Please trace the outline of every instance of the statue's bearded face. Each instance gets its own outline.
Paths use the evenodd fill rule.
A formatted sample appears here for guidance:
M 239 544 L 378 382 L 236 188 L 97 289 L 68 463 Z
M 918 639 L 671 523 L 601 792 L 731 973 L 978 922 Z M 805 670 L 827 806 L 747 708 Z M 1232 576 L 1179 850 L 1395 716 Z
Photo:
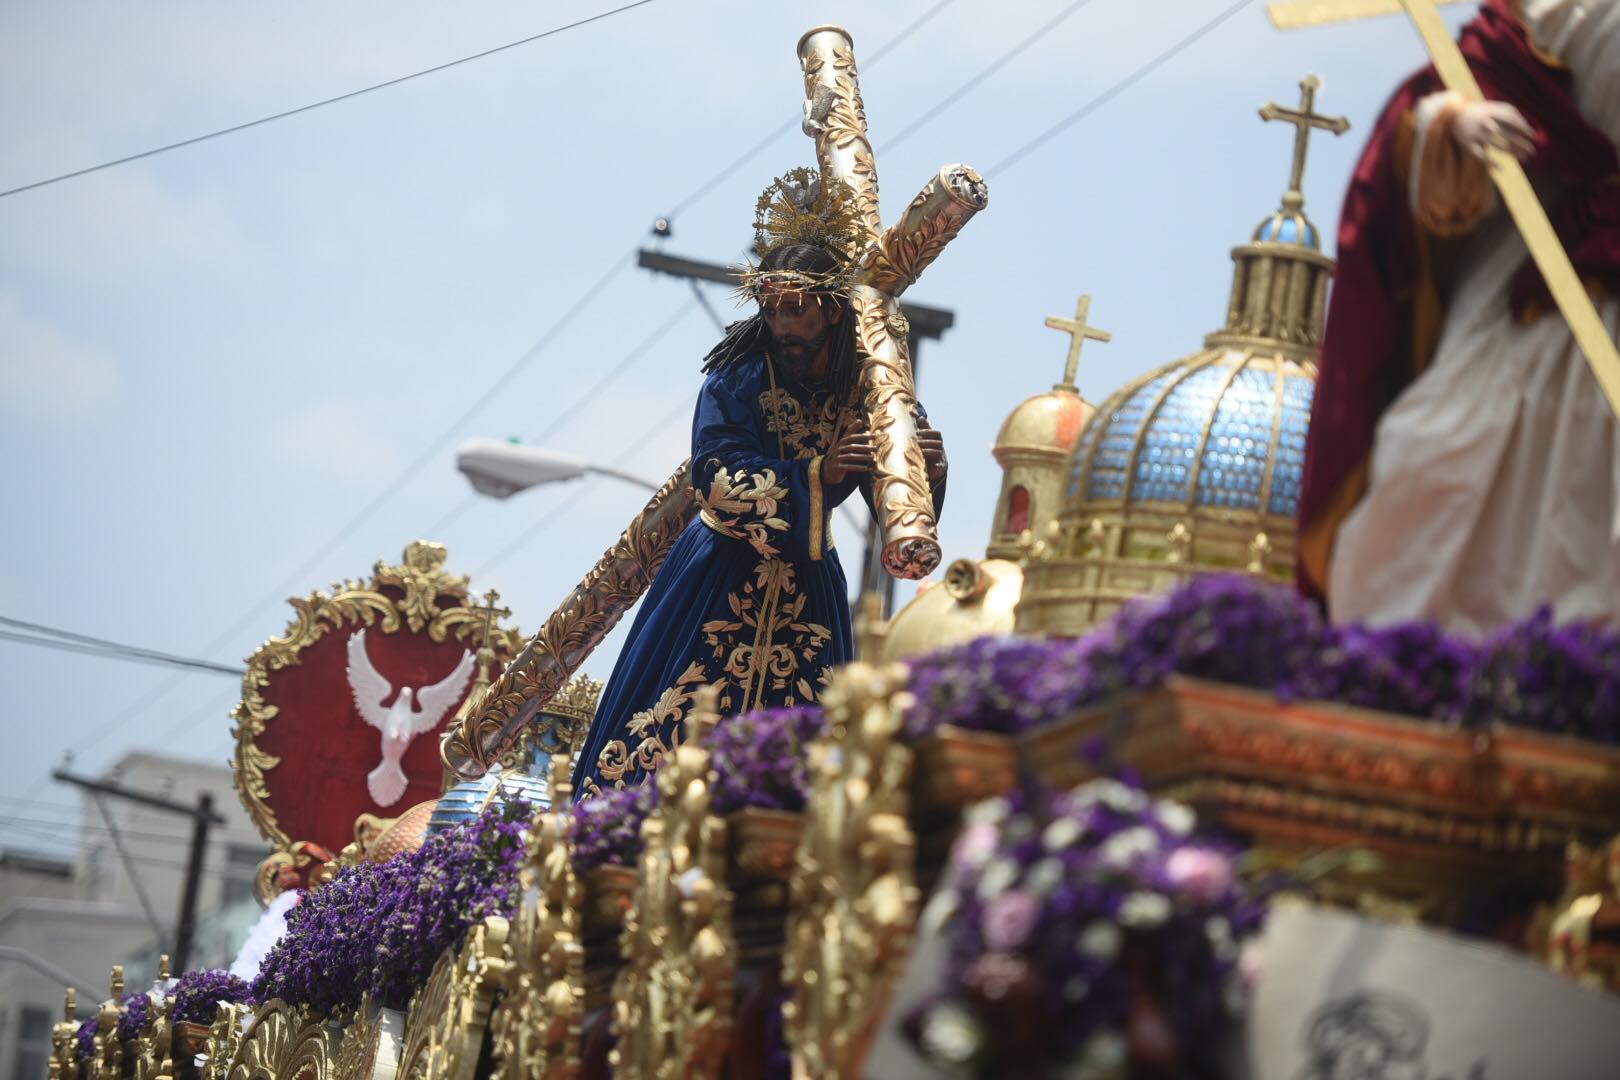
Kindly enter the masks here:
M 762 294 L 759 301 L 761 314 L 774 341 L 783 366 L 794 376 L 818 378 L 825 374 L 827 345 L 833 331 L 842 318 L 842 307 L 824 295 L 785 288 L 771 288 Z

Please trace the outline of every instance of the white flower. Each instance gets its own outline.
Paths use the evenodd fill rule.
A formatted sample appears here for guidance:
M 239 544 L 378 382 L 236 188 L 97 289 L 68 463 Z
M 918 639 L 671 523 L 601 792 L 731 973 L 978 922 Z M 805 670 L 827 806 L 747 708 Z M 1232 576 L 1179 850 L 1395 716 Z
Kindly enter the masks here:
M 1127 867 L 1140 856 L 1152 854 L 1160 848 L 1159 836 L 1150 828 L 1143 826 L 1135 826 L 1118 832 L 1103 843 L 1099 854 L 1106 864 L 1115 867 Z
M 694 896 L 698 886 L 704 879 L 706 875 L 700 867 L 691 867 L 676 878 L 677 889 L 683 897 L 689 899 Z
M 1181 836 L 1189 835 L 1196 823 L 1196 816 L 1190 808 L 1181 803 L 1165 801 L 1159 803 L 1156 808 L 1157 817 L 1164 826 L 1174 834 Z
M 1145 795 L 1140 791 L 1111 778 L 1106 778 L 1091 782 L 1087 789 L 1094 798 L 1119 813 L 1136 813 L 1146 808 L 1148 801 Z
M 963 1006 L 947 1001 L 936 1005 L 928 1011 L 919 1036 L 925 1052 L 937 1059 L 956 1064 L 963 1064 L 972 1059 L 982 1045 L 985 1033 L 982 1025 L 972 1013 Z
M 1102 921 L 1093 921 L 1080 934 L 1079 947 L 1082 952 L 1104 961 L 1110 960 L 1118 954 L 1123 941 L 1123 935 L 1119 927 L 1110 922 Z
M 1019 865 L 1014 861 L 1005 857 L 998 857 L 989 861 L 980 877 L 975 890 L 979 899 L 986 902 L 1003 892 L 1017 881 L 1019 876 Z
M 1031 891 L 1045 896 L 1062 883 L 1066 875 L 1066 870 L 1062 862 L 1053 858 L 1043 858 L 1034 864 L 1025 876 L 1024 885 Z
M 1005 798 L 996 797 L 971 805 L 964 813 L 964 820 L 970 824 L 979 824 L 996 825 L 1006 818 L 1010 810 L 1010 805 Z
M 1099 1032 L 1087 1040 L 1080 1050 L 1080 1061 L 1082 1065 L 1103 1072 L 1119 1068 L 1126 1061 L 1126 1044 L 1121 1036 L 1113 1032 Z
M 947 922 L 955 913 L 958 906 L 955 889 L 942 888 L 930 899 L 923 912 L 920 921 L 925 933 L 936 934 L 942 932 Z
M 1120 905 L 1119 920 L 1125 926 L 1135 928 L 1152 928 L 1162 925 L 1171 915 L 1171 904 L 1168 898 L 1156 892 L 1139 891 L 1127 895 Z
M 1042 845 L 1048 852 L 1059 852 L 1070 847 L 1084 835 L 1085 829 L 1081 822 L 1071 816 L 1064 816 L 1054 819 L 1042 832 Z

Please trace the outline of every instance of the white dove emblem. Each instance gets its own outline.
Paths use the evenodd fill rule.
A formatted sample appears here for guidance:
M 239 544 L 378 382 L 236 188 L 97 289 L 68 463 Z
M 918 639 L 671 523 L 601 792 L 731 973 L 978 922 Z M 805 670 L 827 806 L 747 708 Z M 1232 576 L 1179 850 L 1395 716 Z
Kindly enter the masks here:
M 464 649 L 462 659 L 451 673 L 435 684 L 416 688 L 402 687 L 394 704 L 385 710 L 381 705 L 393 692 L 393 686 L 376 670 L 368 655 L 363 627 L 349 637 L 347 673 L 355 705 L 365 722 L 381 731 L 381 761 L 367 776 L 367 787 L 378 807 L 390 806 L 401 798 L 409 784 L 399 761 L 415 736 L 433 730 L 462 696 L 475 670 L 474 654 Z

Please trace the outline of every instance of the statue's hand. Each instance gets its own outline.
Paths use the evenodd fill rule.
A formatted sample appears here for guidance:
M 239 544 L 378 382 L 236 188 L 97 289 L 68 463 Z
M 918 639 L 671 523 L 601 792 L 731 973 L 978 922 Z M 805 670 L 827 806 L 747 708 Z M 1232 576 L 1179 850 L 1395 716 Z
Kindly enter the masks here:
M 917 423 L 917 441 L 922 450 L 930 484 L 937 484 L 946 477 L 948 470 L 948 462 L 946 457 L 943 436 L 941 432 L 931 427 L 926 419 L 920 417 Z
M 840 484 L 852 473 L 869 473 L 875 466 L 875 447 L 872 436 L 862 424 L 843 431 L 825 456 L 822 469 L 822 476 L 825 482 L 832 485 Z
M 1535 152 L 1535 132 L 1518 109 L 1505 101 L 1466 101 L 1458 105 L 1452 128 L 1452 137 L 1464 151 L 1483 160 L 1488 147 L 1493 145 L 1511 154 L 1521 162 L 1528 160 Z

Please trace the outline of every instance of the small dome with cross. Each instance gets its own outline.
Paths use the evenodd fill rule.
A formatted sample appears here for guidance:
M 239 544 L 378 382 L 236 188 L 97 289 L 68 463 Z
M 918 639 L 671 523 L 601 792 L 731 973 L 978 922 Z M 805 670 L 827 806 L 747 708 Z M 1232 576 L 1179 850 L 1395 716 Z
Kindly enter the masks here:
M 1341 133 L 1347 126 L 1343 119 L 1320 116 L 1312 108 L 1318 83 L 1313 76 L 1302 83 L 1299 109 L 1265 106 L 1261 118 L 1291 122 L 1297 130 L 1290 182 L 1278 210 L 1262 222 L 1250 242 L 1233 250 L 1235 267 L 1224 327 L 1206 336 L 1204 348 L 1135 379 L 1103 401 L 1076 445 L 1056 530 L 1025 567 L 1025 587 L 1016 618 L 1019 632 L 1080 633 L 1135 594 L 1156 591 L 1197 572 L 1241 570 L 1286 580 L 1294 573 L 1296 511 L 1316 372 L 1315 362 L 1333 261 L 1321 253 L 1319 233 L 1305 216 L 1302 184 L 1305 140 L 1315 127 Z

